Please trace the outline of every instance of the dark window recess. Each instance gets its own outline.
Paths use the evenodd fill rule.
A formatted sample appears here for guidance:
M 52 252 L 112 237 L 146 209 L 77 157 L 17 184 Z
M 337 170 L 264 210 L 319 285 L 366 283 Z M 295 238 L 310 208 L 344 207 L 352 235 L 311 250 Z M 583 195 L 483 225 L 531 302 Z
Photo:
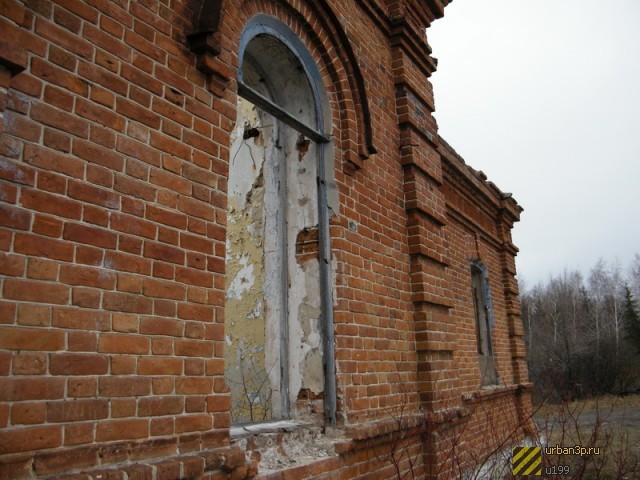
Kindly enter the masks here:
M 482 386 L 488 386 L 498 384 L 498 377 L 495 366 L 493 350 L 492 332 L 493 322 L 493 314 L 491 294 L 491 290 L 488 282 L 488 271 L 486 266 L 479 260 L 473 260 L 471 267 L 471 280 L 473 301 L 474 305 L 477 347 L 481 377 L 481 382 Z

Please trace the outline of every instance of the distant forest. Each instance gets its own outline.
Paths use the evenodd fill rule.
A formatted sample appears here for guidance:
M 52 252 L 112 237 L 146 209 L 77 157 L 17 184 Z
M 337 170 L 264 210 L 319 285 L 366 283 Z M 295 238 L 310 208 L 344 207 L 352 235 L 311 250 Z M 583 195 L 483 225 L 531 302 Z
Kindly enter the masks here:
M 534 393 L 538 400 L 570 400 L 609 393 L 624 394 L 639 391 L 640 384 L 640 255 L 636 254 L 630 265 L 611 264 L 600 259 L 585 278 L 579 271 L 568 271 L 532 287 L 520 284 L 520 296 L 530 377 L 535 384 Z

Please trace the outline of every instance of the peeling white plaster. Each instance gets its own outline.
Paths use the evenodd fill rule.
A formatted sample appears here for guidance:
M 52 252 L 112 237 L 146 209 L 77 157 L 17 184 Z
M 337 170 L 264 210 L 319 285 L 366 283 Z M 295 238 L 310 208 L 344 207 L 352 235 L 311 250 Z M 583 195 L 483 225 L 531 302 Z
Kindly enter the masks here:
M 285 417 L 298 418 L 295 408 L 301 390 L 307 390 L 319 396 L 324 390 L 320 265 L 318 259 L 303 255 L 296 257 L 296 244 L 300 232 L 319 227 L 317 182 L 318 146 L 239 96 L 236 123 L 233 133 L 228 186 L 227 275 L 225 318 L 225 373 L 232 395 L 232 413 L 234 422 L 269 420 Z M 264 37 L 251 56 L 259 62 L 276 54 L 277 68 L 270 63 L 255 69 L 245 60 L 243 69 L 244 81 L 305 123 L 314 124 L 315 108 L 308 81 L 296 64 L 280 51 L 276 40 Z M 337 194 L 333 177 L 333 161 L 327 172 L 330 208 L 337 208 Z M 244 140 L 244 131 L 256 127 L 260 133 Z M 281 398 L 283 380 L 288 381 L 287 398 Z M 290 413 L 282 411 L 286 399 L 290 405 Z M 280 368 L 284 356 L 289 368 Z M 265 417 L 255 419 L 255 411 Z M 267 86 L 275 93 L 270 96 Z
M 239 262 L 241 268 L 227 288 L 226 297 L 228 299 L 242 299 L 243 293 L 251 290 L 255 282 L 254 269 L 254 264 L 248 264 L 249 259 L 248 255 L 241 255 Z

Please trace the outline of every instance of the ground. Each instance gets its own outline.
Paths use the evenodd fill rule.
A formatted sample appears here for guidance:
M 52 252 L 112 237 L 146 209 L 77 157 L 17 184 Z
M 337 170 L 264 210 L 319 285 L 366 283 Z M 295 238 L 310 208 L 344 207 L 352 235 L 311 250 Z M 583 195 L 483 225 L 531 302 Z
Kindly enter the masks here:
M 582 456 L 570 455 L 545 455 L 545 465 L 550 466 L 570 465 L 570 478 L 583 478 L 587 479 L 604 478 L 628 479 L 640 478 L 640 395 L 609 396 L 560 404 L 549 402 L 540 407 L 535 416 L 540 435 L 547 447 L 595 447 L 599 454 Z

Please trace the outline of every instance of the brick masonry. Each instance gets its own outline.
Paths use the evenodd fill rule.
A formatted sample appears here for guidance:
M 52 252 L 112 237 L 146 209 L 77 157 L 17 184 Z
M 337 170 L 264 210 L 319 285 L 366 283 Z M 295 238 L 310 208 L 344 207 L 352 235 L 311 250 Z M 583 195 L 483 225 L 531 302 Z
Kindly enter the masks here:
M 423 29 L 443 15 L 447 0 L 272 1 L 268 0 L 1 0 L 0 5 L 0 473 L 0 478 L 137 479 L 300 479 L 392 478 L 413 468 L 416 478 L 449 478 L 477 465 L 506 435 L 515 441 L 534 433 L 528 420 L 530 405 L 511 230 L 521 211 L 517 203 L 467 164 L 438 136 L 432 87 L 428 80 L 435 66 Z M 339 209 L 330 220 L 335 275 L 334 308 L 338 417 L 334 456 L 264 475 L 230 439 L 230 395 L 224 377 L 224 332 L 226 199 L 231 129 L 235 120 L 239 40 L 246 22 L 259 12 L 275 17 L 297 34 L 318 66 L 331 106 L 335 172 Z M 495 320 L 493 340 L 500 386 L 481 389 L 470 279 L 470 259 L 481 259 L 488 268 Z M 317 255 L 312 232 L 300 241 L 298 255 Z M 398 463 L 389 456 L 392 448 L 409 454 Z M 402 409 L 400 422 L 389 415 Z

